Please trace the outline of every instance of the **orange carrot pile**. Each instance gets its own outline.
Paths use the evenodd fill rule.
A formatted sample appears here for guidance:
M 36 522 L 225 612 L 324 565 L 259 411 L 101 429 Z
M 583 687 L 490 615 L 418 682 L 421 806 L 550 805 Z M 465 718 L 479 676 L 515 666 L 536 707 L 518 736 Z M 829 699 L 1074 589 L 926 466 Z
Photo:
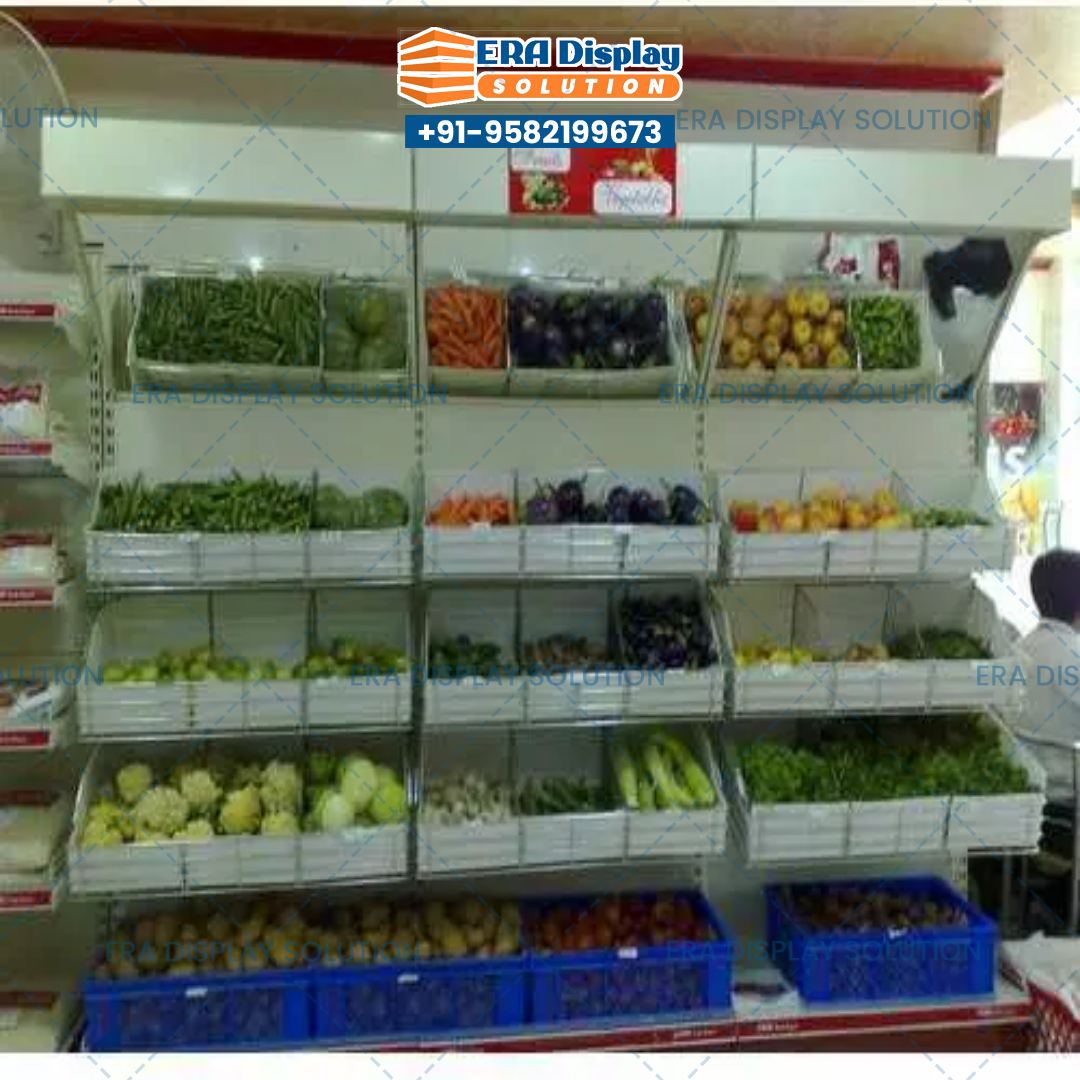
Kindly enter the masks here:
M 504 294 L 495 289 L 452 284 L 428 289 L 426 300 L 426 320 L 430 359 L 433 366 L 480 369 L 497 369 L 505 366 L 504 332 L 505 328 Z
M 515 516 L 511 502 L 506 496 L 496 493 L 460 493 L 446 496 L 428 510 L 427 518 L 428 524 L 447 527 L 467 527 L 475 524 L 504 525 L 513 524 Z

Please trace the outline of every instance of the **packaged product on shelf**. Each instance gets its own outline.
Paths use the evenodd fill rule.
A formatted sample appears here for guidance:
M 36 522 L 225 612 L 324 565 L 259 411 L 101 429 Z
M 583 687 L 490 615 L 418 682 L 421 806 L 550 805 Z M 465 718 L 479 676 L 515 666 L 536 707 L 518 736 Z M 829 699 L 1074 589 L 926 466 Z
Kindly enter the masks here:
M 23 582 L 52 582 L 57 575 L 58 567 L 57 553 L 53 537 L 47 534 L 28 534 L 10 533 L 0 535 L 0 589 L 14 587 Z
M 0 875 L 39 874 L 50 866 L 68 821 L 70 810 L 67 800 L 54 791 L 8 789 L 0 791 Z M 11 891 L 16 887 L 11 883 L 0 886 L 0 891 Z
M 901 268 L 899 239 L 893 236 L 875 237 L 846 233 L 828 232 L 826 236 L 824 246 L 819 257 L 819 264 L 822 271 L 831 277 L 868 284 L 877 284 L 894 289 L 899 288 Z
M 76 1005 L 71 994 L 46 990 L 24 989 L 0 989 L 0 1053 L 48 1053 L 61 1051 L 64 1038 L 73 1022 Z
M 0 455 L 22 455 L 48 452 L 46 445 L 49 439 L 49 398 L 46 386 L 40 381 L 0 385 Z

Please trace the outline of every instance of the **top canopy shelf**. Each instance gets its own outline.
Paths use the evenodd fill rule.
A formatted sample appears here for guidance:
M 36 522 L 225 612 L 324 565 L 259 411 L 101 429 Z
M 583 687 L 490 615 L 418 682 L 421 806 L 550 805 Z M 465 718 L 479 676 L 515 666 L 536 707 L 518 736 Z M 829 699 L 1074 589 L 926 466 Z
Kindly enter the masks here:
M 390 132 L 283 128 L 269 132 L 253 126 L 102 118 L 96 126 L 45 131 L 41 194 L 91 209 L 382 217 L 449 223 L 592 225 L 653 228 L 665 218 L 510 217 L 506 150 L 440 148 L 408 151 L 400 134 Z M 992 235 L 1015 231 L 1048 235 L 1070 228 L 1070 163 L 974 154 L 692 142 L 678 145 L 675 223 L 783 230 L 887 230 L 892 233 L 971 232 Z

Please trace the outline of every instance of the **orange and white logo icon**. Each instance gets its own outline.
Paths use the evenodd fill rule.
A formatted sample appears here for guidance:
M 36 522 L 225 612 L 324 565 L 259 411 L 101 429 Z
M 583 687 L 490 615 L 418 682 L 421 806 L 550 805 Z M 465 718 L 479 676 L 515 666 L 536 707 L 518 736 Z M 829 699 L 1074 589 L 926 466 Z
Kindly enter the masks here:
M 401 41 L 398 46 L 398 94 L 424 107 L 442 106 L 476 101 L 477 49 L 475 37 L 432 26 Z

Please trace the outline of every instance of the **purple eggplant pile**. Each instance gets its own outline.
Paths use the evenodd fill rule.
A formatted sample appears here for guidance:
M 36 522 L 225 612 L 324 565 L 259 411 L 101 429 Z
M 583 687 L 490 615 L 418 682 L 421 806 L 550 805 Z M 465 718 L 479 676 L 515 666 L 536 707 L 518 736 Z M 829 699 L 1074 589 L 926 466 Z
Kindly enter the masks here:
M 508 300 L 510 346 L 515 365 L 522 368 L 609 371 L 669 366 L 668 315 L 664 296 L 657 290 L 630 292 L 568 290 L 560 292 L 522 284 L 510 288 Z
M 623 484 L 617 484 L 608 489 L 603 498 L 589 499 L 586 494 L 584 480 L 566 479 L 557 484 L 538 482 L 535 494 L 526 500 L 524 517 L 527 525 L 620 524 L 691 526 L 702 524 L 707 520 L 707 507 L 699 495 L 686 484 L 677 484 L 662 495 L 655 494 L 642 487 L 631 488 Z
M 625 600 L 620 609 L 620 625 L 628 664 L 645 670 L 668 669 L 699 669 L 713 666 L 717 661 L 717 654 L 709 627 L 699 601 L 695 598 L 670 596 L 661 600 L 654 600 L 637 597 Z

